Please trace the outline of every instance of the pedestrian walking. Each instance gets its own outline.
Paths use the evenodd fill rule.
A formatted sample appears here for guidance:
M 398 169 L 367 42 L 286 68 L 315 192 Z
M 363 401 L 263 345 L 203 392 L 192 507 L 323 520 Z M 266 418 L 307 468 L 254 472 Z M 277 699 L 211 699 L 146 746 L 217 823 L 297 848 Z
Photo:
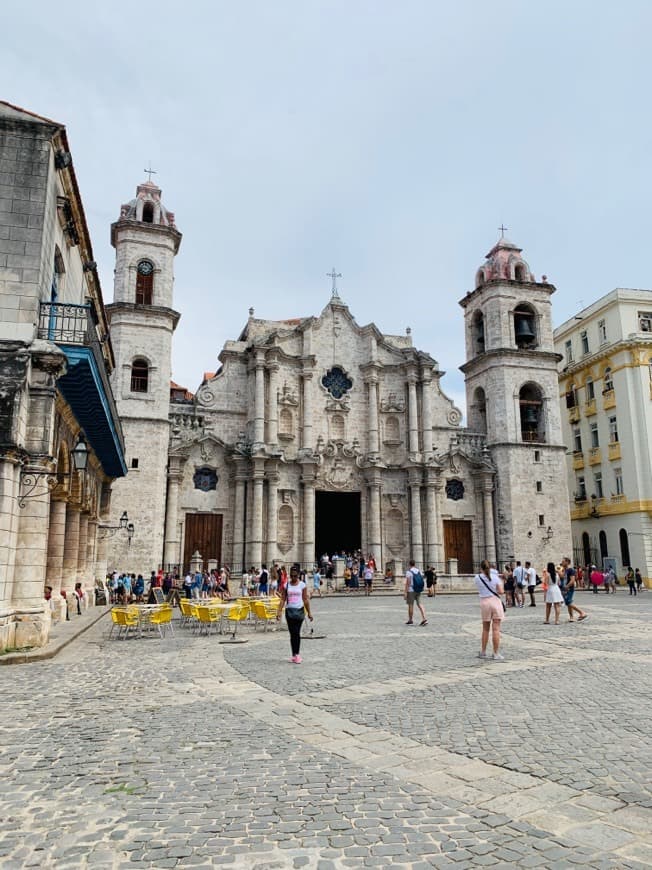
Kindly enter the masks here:
M 488 560 L 483 560 L 481 564 L 481 572 L 475 575 L 475 583 L 479 594 L 482 625 L 481 648 L 478 657 L 485 660 L 488 656 L 486 650 L 491 632 L 493 653 L 492 660 L 501 662 L 505 658 L 500 652 L 501 626 L 505 613 L 505 608 L 501 597 L 504 591 L 501 579 L 496 570 L 491 568 Z
M 503 584 L 507 606 L 512 607 L 516 606 L 515 597 L 515 583 L 511 564 L 505 564 L 503 575 Z
M 405 577 L 404 597 L 408 606 L 408 619 L 405 625 L 412 625 L 414 606 L 416 604 L 420 612 L 422 619 L 419 626 L 427 626 L 427 619 L 425 610 L 420 601 L 420 597 L 424 587 L 424 579 L 420 571 L 416 568 L 414 560 L 410 560 L 408 570 Z
M 546 577 L 547 589 L 545 599 L 546 610 L 544 624 L 550 624 L 550 615 L 552 607 L 554 606 L 555 619 L 554 624 L 558 626 L 561 609 L 561 605 L 564 599 L 559 586 L 559 576 L 563 574 L 563 570 L 562 566 L 555 567 L 554 563 L 548 563 L 546 569 L 547 579 Z
M 425 578 L 427 590 L 427 597 L 436 597 L 437 574 L 433 566 L 429 566 L 425 572 Z
M 639 594 L 643 588 L 643 583 L 641 573 L 638 567 L 635 571 L 635 579 L 637 591 Z
M 367 562 L 363 573 L 365 596 L 367 597 L 371 595 L 372 589 L 374 570 L 370 563 L 371 562 Z
M 524 607 L 525 597 L 525 589 L 527 582 L 527 578 L 526 569 L 522 566 L 520 561 L 518 559 L 513 573 L 515 585 L 514 591 L 516 606 L 521 608 Z
M 310 608 L 310 601 L 308 597 L 306 584 L 299 578 L 299 570 L 296 566 L 292 566 L 288 583 L 282 589 L 277 614 L 277 621 L 279 621 L 285 607 L 286 622 L 289 629 L 292 656 L 290 661 L 295 664 L 301 664 L 302 660 L 300 652 L 301 628 L 306 615 L 312 623 L 313 619 Z
M 627 570 L 626 577 L 626 581 L 628 585 L 629 589 L 629 595 L 637 596 L 636 579 L 634 571 L 630 565 Z
M 568 559 L 564 559 L 562 563 L 562 568 L 565 572 L 566 581 L 565 586 L 562 592 L 568 611 L 569 619 L 570 623 L 575 621 L 573 614 L 576 613 L 578 616 L 577 622 L 582 621 L 589 617 L 587 613 L 573 603 L 576 586 L 576 576 L 575 572 L 570 566 Z
M 315 564 L 312 577 L 313 579 L 313 584 L 312 597 L 316 595 L 321 598 L 322 597 L 321 588 L 322 581 L 319 566 Z
M 537 576 L 536 571 L 532 566 L 530 561 L 526 561 L 525 566 L 526 580 L 527 588 L 530 599 L 529 607 L 536 607 L 534 595 L 536 588 L 536 580 Z

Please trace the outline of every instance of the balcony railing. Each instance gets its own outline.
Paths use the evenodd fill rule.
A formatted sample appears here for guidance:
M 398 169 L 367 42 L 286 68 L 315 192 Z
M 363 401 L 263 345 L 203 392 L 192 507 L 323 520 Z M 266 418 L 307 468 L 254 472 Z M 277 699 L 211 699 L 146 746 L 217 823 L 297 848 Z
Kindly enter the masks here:
M 589 452 L 589 465 L 593 466 L 601 462 L 601 452 L 599 447 L 592 447 Z
M 596 414 L 596 403 L 595 399 L 591 399 L 586 401 L 585 406 L 585 412 L 586 416 L 590 416 Z
M 603 409 L 609 409 L 614 408 L 616 404 L 615 393 L 614 389 L 603 390 Z
M 575 470 L 584 468 L 584 457 L 582 451 L 574 451 L 573 456 L 573 468 Z
M 575 406 L 569 408 L 569 420 L 571 423 L 578 422 L 580 418 L 580 412 L 579 407 Z
M 64 303 L 40 302 L 38 337 L 51 341 L 57 345 L 85 347 L 90 349 L 95 361 L 121 446 L 124 452 L 124 440 L 121 425 L 109 380 L 106 364 L 89 305 L 80 305 Z

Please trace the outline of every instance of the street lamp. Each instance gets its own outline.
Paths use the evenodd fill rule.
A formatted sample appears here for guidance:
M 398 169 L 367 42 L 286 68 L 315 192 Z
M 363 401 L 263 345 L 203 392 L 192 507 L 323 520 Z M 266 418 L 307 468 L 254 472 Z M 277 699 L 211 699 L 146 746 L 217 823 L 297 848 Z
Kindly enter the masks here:
M 84 471 L 87 469 L 88 459 L 88 449 L 82 433 L 80 433 L 77 443 L 71 453 L 74 467 L 76 471 Z
M 74 471 L 32 470 L 25 466 L 21 471 L 20 490 L 16 497 L 20 508 L 24 508 L 26 501 L 41 495 L 36 490 L 40 480 L 45 479 L 48 492 L 53 491 L 62 479 L 71 477 L 73 473 L 86 471 L 88 463 L 88 448 L 82 432 L 80 431 L 77 442 L 71 453 Z M 28 459 L 24 463 L 27 465 Z

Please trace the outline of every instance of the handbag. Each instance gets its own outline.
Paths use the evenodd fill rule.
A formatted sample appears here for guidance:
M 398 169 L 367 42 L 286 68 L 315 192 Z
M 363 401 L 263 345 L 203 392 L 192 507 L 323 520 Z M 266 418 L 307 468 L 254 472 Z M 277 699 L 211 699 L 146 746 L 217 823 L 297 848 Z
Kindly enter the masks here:
M 506 611 L 505 605 L 500 595 L 491 588 L 485 581 L 481 574 L 477 574 L 483 584 L 491 593 L 493 595 L 498 598 L 501 604 L 504 614 Z
M 303 607 L 286 607 L 285 611 L 287 620 L 303 620 L 305 617 L 305 611 Z

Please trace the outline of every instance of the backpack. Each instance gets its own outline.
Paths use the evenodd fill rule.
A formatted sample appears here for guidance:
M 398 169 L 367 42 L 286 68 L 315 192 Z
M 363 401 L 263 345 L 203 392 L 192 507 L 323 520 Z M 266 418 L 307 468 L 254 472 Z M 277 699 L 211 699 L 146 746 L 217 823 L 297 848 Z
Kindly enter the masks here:
M 423 592 L 424 586 L 424 580 L 421 572 L 414 568 L 410 569 L 412 574 L 412 588 L 415 593 L 419 593 Z

